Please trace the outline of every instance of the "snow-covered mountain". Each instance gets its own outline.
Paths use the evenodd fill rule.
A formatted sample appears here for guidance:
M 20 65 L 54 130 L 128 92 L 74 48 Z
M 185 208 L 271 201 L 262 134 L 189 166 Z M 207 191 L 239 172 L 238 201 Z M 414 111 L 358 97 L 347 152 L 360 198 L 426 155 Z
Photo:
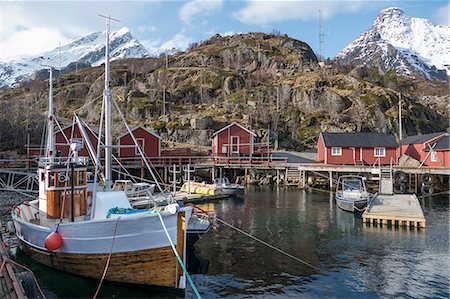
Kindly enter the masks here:
M 406 16 L 400 8 L 392 7 L 381 11 L 370 29 L 362 34 L 337 54 L 336 58 L 339 62 L 359 66 L 371 66 L 378 67 L 381 72 L 395 70 L 397 74 L 412 77 L 419 77 L 430 79 L 448 80 L 446 76 L 450 76 L 450 27 L 435 25 L 426 19 Z
M 85 66 L 87 65 L 96 66 L 104 63 L 105 45 L 105 32 L 95 32 L 80 38 L 66 45 L 58 47 L 51 51 L 43 53 L 34 57 L 23 57 L 7 62 L 0 62 L 0 87 L 13 86 L 19 82 L 25 80 L 34 74 L 38 70 L 43 69 L 43 65 L 48 65 L 57 68 L 65 68 L 76 63 Z M 123 28 L 110 34 L 110 53 L 112 60 L 128 58 L 139 58 L 149 56 L 149 52 L 138 40 L 134 39 L 128 28 Z

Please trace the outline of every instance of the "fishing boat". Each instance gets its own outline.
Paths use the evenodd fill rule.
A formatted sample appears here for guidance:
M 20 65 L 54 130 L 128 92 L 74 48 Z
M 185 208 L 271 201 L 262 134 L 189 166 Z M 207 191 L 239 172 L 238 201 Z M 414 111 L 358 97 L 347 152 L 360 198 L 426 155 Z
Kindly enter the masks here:
M 336 196 L 335 196 L 337 205 L 343 210 L 351 212 L 363 211 L 367 205 L 376 195 L 372 194 L 367 191 L 365 182 L 366 178 L 361 176 L 356 176 L 348 175 L 339 177 L 336 189 Z
M 37 199 L 23 203 L 13 209 L 12 216 L 17 236 L 22 250 L 35 260 L 49 267 L 69 273 L 95 279 L 132 284 L 168 288 L 184 291 L 187 279 L 191 282 L 185 267 L 186 261 L 186 226 L 192 214 L 192 207 L 181 207 L 173 200 L 166 204 L 149 209 L 137 210 L 132 207 L 124 190 L 114 190 L 112 177 L 111 106 L 114 101 L 111 96 L 109 74 L 109 37 L 110 17 L 107 21 L 105 72 L 105 87 L 102 106 L 105 118 L 104 166 L 100 160 L 101 133 L 99 133 L 97 151 L 90 156 L 95 166 L 93 189 L 92 194 L 88 190 L 87 174 L 89 159 L 78 155 L 82 144 L 78 142 L 71 143 L 69 157 L 55 157 L 55 151 L 53 106 L 52 91 L 50 87 L 47 137 L 45 157 L 41 158 L 38 166 L 39 195 Z M 143 157 L 142 150 L 133 136 L 135 144 Z M 85 140 L 91 153 L 94 147 Z M 80 130 L 84 130 L 81 122 L 77 122 Z M 161 186 L 156 182 L 157 187 L 162 191 Z M 103 130 L 101 124 L 99 132 Z M 50 75 L 50 86 L 52 82 Z

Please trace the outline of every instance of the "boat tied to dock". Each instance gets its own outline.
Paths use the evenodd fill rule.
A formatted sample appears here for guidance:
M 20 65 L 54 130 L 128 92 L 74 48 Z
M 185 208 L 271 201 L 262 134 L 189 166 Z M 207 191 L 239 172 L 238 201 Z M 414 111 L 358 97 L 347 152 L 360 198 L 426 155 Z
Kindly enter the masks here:
M 92 185 L 87 180 L 87 174 L 89 159 L 78 155 L 82 146 L 80 142 L 72 142 L 70 155 L 66 157 L 56 157 L 53 129 L 54 124 L 52 96 L 50 87 L 47 139 L 47 146 L 44 157 L 40 159 L 38 170 L 39 188 L 39 195 L 37 199 L 20 204 L 12 210 L 12 217 L 21 248 L 25 253 L 38 262 L 55 269 L 77 275 L 100 280 L 99 289 L 103 280 L 124 283 L 174 289 L 184 291 L 187 279 L 197 294 L 195 287 L 186 270 L 186 245 L 187 233 L 186 228 L 192 215 L 193 208 L 189 206 L 181 206 L 173 199 L 162 205 L 147 209 L 138 210 L 132 207 L 126 191 L 122 188 L 113 188 L 111 164 L 111 104 L 118 108 L 111 96 L 109 74 L 109 37 L 110 17 L 106 17 L 107 21 L 105 64 L 105 89 L 103 95 L 102 114 L 105 118 L 104 165 L 101 165 L 100 150 L 103 117 L 101 117 L 97 150 L 86 140 L 89 153 L 95 165 L 94 181 Z M 143 157 L 142 150 L 133 136 L 136 147 Z M 78 121 L 77 125 L 83 133 L 83 123 Z M 162 192 L 161 186 L 156 181 L 156 187 Z M 88 187 L 93 187 L 92 193 Z
M 349 175 L 339 177 L 337 184 L 335 197 L 338 207 L 345 211 L 354 212 L 359 212 L 364 211 L 369 202 L 375 198 L 377 194 L 373 194 L 368 192 L 366 186 L 365 177 L 361 176 Z

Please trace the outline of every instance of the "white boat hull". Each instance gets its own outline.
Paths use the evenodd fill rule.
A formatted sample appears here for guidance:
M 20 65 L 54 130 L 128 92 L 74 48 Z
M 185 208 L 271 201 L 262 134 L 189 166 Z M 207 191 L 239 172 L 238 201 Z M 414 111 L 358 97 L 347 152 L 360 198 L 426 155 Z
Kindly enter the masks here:
M 63 240 L 63 246 L 55 252 L 49 252 L 44 245 L 44 240 L 54 229 L 48 228 L 21 220 L 17 214 L 13 213 L 13 219 L 17 235 L 25 252 L 37 261 L 59 270 L 78 275 L 94 278 L 100 278 L 106 263 L 107 256 L 112 252 L 112 259 L 106 280 L 128 283 L 183 289 L 185 284 L 180 278 L 185 279 L 183 275 L 157 213 L 145 212 L 117 219 L 108 219 L 76 222 L 60 224 L 58 230 Z M 174 214 L 167 212 L 160 212 L 172 242 L 176 245 L 179 254 L 185 262 L 186 252 L 186 224 L 192 214 L 192 208 L 186 207 L 179 210 Z M 111 250 L 113 240 L 115 244 Z

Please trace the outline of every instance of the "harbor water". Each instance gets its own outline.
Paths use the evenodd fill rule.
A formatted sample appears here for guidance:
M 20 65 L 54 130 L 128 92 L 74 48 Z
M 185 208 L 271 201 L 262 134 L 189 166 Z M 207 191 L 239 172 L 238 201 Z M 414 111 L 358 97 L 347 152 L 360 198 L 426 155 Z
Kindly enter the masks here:
M 300 259 L 309 265 L 300 262 L 278 252 L 220 223 L 206 235 L 202 235 L 189 254 L 189 269 L 196 286 L 204 298 L 224 297 L 229 298 L 322 298 L 326 297 L 347 298 L 449 298 L 449 194 L 420 199 L 427 223 L 426 230 L 415 230 L 407 228 L 373 227 L 363 225 L 360 216 L 340 210 L 334 202 L 333 193 L 302 191 L 295 189 L 251 188 L 240 198 L 229 198 L 202 206 L 215 210 L 218 217 L 252 235 Z M 85 279 L 55 271 L 35 263 L 18 250 L 15 258 L 34 271 L 48 298 L 91 298 L 99 281 Z M 177 294 L 171 294 L 133 287 L 124 286 L 105 282 L 100 293 L 102 298 L 177 298 Z M 193 290 L 188 286 L 185 297 L 194 298 Z

